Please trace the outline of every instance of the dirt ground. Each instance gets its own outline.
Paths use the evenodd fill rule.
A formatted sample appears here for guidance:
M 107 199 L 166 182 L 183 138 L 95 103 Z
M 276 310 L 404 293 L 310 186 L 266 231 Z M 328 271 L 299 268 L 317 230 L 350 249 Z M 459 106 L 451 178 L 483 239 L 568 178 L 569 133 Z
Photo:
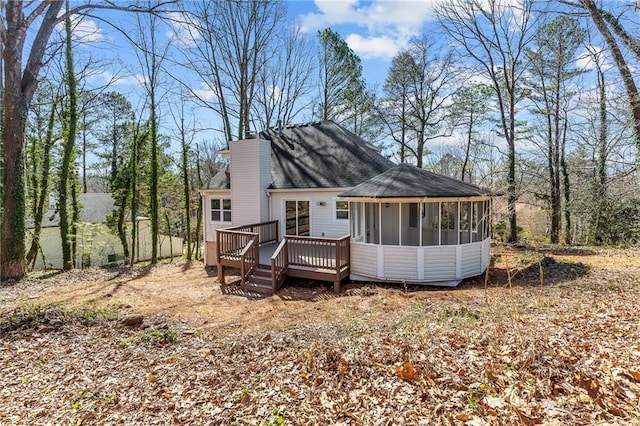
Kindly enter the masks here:
M 195 263 L 35 274 L 24 280 L 0 287 L 0 424 L 202 424 L 265 425 L 288 424 L 398 425 L 407 424 L 529 425 L 640 424 L 640 324 L 637 318 L 637 301 L 640 297 L 640 251 L 615 249 L 493 246 L 489 275 L 467 280 L 455 289 L 370 283 L 347 283 L 340 294 L 333 294 L 331 283 L 291 281 L 275 295 L 267 297 L 241 291 L 230 275 L 225 286 L 217 282 L 216 271 Z M 123 326 L 120 319 L 142 314 L 141 326 Z M 102 309 L 116 317 L 100 317 Z
M 331 283 L 315 281 L 289 281 L 276 295 L 268 297 L 242 291 L 237 285 L 238 276 L 231 273 L 227 275 L 227 285 L 219 285 L 214 268 L 206 268 L 199 262 L 162 265 L 129 269 L 111 269 L 35 274 L 28 280 L 6 289 L 0 295 L 0 307 L 6 309 L 28 303 L 48 304 L 59 303 L 72 307 L 104 308 L 117 305 L 127 312 L 148 315 L 160 315 L 186 322 L 196 329 L 212 332 L 232 328 L 250 336 L 270 330 L 286 329 L 302 322 L 341 322 L 350 316 L 354 303 L 361 303 L 361 299 L 348 296 L 383 294 L 385 306 L 383 311 L 393 310 L 410 298 L 429 298 L 464 301 L 485 294 L 485 286 L 501 291 L 540 286 L 540 265 L 535 261 L 543 256 L 542 266 L 543 286 L 556 286 L 573 281 L 589 274 L 598 276 L 640 269 L 640 252 L 633 250 L 497 246 L 492 249 L 492 263 L 487 281 L 482 276 L 467 280 L 455 289 L 413 285 L 406 287 L 401 284 L 351 283 L 344 285 L 341 294 L 332 293 Z

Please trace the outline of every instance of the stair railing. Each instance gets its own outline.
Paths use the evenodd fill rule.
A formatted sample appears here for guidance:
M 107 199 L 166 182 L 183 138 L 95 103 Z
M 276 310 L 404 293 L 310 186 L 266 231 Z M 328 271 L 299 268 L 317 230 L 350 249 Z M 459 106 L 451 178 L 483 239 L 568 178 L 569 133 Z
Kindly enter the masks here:
M 259 251 L 258 236 L 256 236 L 250 240 L 240 253 L 240 265 L 241 281 L 241 285 L 245 283 L 250 274 L 252 273 L 259 262 Z
M 286 239 L 283 239 L 278 246 L 271 257 L 271 280 L 274 293 L 279 290 L 285 280 L 288 273 L 288 248 Z

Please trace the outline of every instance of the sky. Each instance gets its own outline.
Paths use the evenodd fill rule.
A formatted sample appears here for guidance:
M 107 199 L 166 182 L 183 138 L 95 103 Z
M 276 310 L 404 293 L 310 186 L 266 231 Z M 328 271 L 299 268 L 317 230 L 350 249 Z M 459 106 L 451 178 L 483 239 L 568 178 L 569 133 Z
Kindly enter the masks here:
M 385 79 L 390 62 L 395 55 L 407 46 L 409 40 L 423 32 L 434 21 L 433 7 L 436 0 L 388 1 L 328 0 L 299 0 L 297 1 L 287 1 L 290 16 L 305 32 L 314 33 L 328 27 L 339 33 L 349 46 L 362 60 L 364 77 L 371 84 L 381 86 Z
M 364 78 L 371 84 L 381 86 L 384 81 L 390 63 L 395 54 L 406 47 L 410 38 L 419 34 L 433 21 L 433 4 L 437 0 L 380 1 L 337 0 L 291 0 L 285 1 L 291 21 L 299 24 L 303 31 L 312 35 L 325 28 L 329 27 L 340 34 L 350 47 L 362 60 Z M 82 37 L 83 41 L 90 41 L 109 52 L 119 52 L 120 59 L 124 62 L 134 62 L 135 58 L 131 58 L 131 50 L 124 39 L 106 23 L 86 18 L 75 30 L 77 37 Z M 140 76 L 132 70 L 117 72 L 105 69 L 99 76 L 106 82 L 116 74 L 123 74 L 115 83 L 121 86 L 139 83 Z M 118 25 L 134 26 L 134 17 L 118 12 L 111 12 L 110 16 Z
M 370 86 L 380 89 L 384 83 L 392 58 L 407 45 L 412 37 L 426 33 L 433 39 L 438 40 L 438 31 L 435 23 L 434 6 L 439 0 L 285 0 L 290 20 L 300 25 L 304 32 L 314 36 L 318 31 L 329 27 L 340 34 L 350 47 L 362 59 L 363 77 Z M 98 19 L 85 19 L 75 30 L 76 37 L 82 38 L 84 42 L 91 41 L 91 45 L 86 47 L 87 55 L 118 57 L 119 61 L 106 65 L 91 77 L 91 84 L 98 86 L 111 81 L 112 88 L 134 99 L 141 94 L 140 86 L 144 79 L 139 70 L 138 62 L 129 43 L 117 31 Z M 124 28 L 135 28 L 135 15 L 130 13 L 110 12 L 102 15 L 106 20 Z M 215 119 L 211 111 L 199 111 L 198 119 L 204 128 Z M 211 139 L 221 135 L 204 131 L 198 138 Z M 164 129 L 170 129 L 171 123 L 165 112 Z M 576 64 L 586 68 L 590 67 L 587 60 L 583 59 Z M 619 5 L 630 0 L 607 0 Z M 200 91 L 199 82 L 193 81 L 193 88 Z M 131 100 L 135 108 L 141 104 Z M 517 3 L 522 0 L 504 0 Z M 179 67 L 171 67 L 177 73 Z M 79 49 L 80 56 L 84 53 Z
M 407 45 L 410 38 L 423 32 L 433 20 L 433 4 L 436 0 L 383 1 L 343 0 L 285 0 L 289 19 L 300 26 L 304 32 L 314 36 L 321 30 L 329 27 L 340 34 L 350 47 L 362 59 L 363 77 L 371 87 L 382 88 L 392 58 Z M 122 93 L 129 98 L 136 109 L 142 104 L 141 87 L 145 80 L 139 69 L 139 63 L 130 44 L 110 23 L 124 29 L 131 28 L 129 35 L 135 38 L 135 14 L 109 11 L 101 11 L 93 18 L 85 18 L 74 28 L 74 37 L 81 43 L 76 51 L 76 63 L 81 64 L 90 57 L 98 62 L 104 57 L 104 65 L 97 67 L 89 78 L 89 84 L 98 87 L 110 83 L 110 89 Z M 198 121 L 211 123 L 212 111 L 200 111 Z M 216 138 L 216 132 L 204 132 L 198 137 L 207 139 Z M 165 115 L 164 127 L 169 128 L 172 120 Z M 193 85 L 194 90 L 205 90 L 197 86 L 202 84 L 194 80 Z M 178 67 L 171 67 L 178 74 Z M 169 31 L 164 36 L 169 37 Z

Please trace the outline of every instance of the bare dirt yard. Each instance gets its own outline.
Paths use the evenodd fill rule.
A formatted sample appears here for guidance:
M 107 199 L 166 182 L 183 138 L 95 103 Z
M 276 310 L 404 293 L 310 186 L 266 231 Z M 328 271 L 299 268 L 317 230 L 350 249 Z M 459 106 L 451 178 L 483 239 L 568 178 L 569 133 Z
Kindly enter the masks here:
M 292 282 L 271 298 L 243 292 L 234 284 L 220 285 L 213 270 L 205 270 L 200 263 L 35 274 L 20 282 L 0 285 L 0 425 L 22 424 L 303 425 L 457 425 L 531 425 L 640 424 L 640 250 L 493 247 L 493 262 L 489 275 L 464 282 L 456 289 L 396 285 L 346 284 L 341 295 L 332 294 L 330 285 L 317 282 Z

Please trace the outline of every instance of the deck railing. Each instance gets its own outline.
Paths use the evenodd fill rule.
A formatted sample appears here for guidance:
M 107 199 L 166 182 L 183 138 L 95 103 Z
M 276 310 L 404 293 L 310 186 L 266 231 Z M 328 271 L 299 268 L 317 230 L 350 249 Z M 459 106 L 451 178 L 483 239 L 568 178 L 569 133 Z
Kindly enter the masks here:
M 321 238 L 301 236 L 292 236 L 288 235 L 284 237 L 288 246 L 288 262 L 290 266 L 315 269 L 320 270 L 335 270 L 337 274 L 344 268 L 348 268 L 350 260 L 349 235 L 338 239 L 328 238 Z
M 240 253 L 240 264 L 241 284 L 244 284 L 249 276 L 253 271 L 259 262 L 259 249 L 257 241 L 257 236 L 253 237 Z
M 235 231 L 251 233 L 257 233 L 259 237 L 258 240 L 258 244 L 261 245 L 274 242 L 278 242 L 278 220 L 273 220 L 275 221 L 271 221 L 246 225 L 236 226 L 224 229 L 223 232 L 228 231 Z
M 283 239 L 278 246 L 271 257 L 271 262 L 272 284 L 274 292 L 280 289 L 281 286 L 285 280 L 288 273 L 288 248 L 286 240 Z
M 247 246 L 251 240 L 258 237 L 257 233 L 237 231 L 236 230 L 218 229 L 217 234 L 216 248 L 217 254 L 217 263 L 220 264 L 222 260 L 230 260 L 237 261 L 239 260 L 241 251 Z

